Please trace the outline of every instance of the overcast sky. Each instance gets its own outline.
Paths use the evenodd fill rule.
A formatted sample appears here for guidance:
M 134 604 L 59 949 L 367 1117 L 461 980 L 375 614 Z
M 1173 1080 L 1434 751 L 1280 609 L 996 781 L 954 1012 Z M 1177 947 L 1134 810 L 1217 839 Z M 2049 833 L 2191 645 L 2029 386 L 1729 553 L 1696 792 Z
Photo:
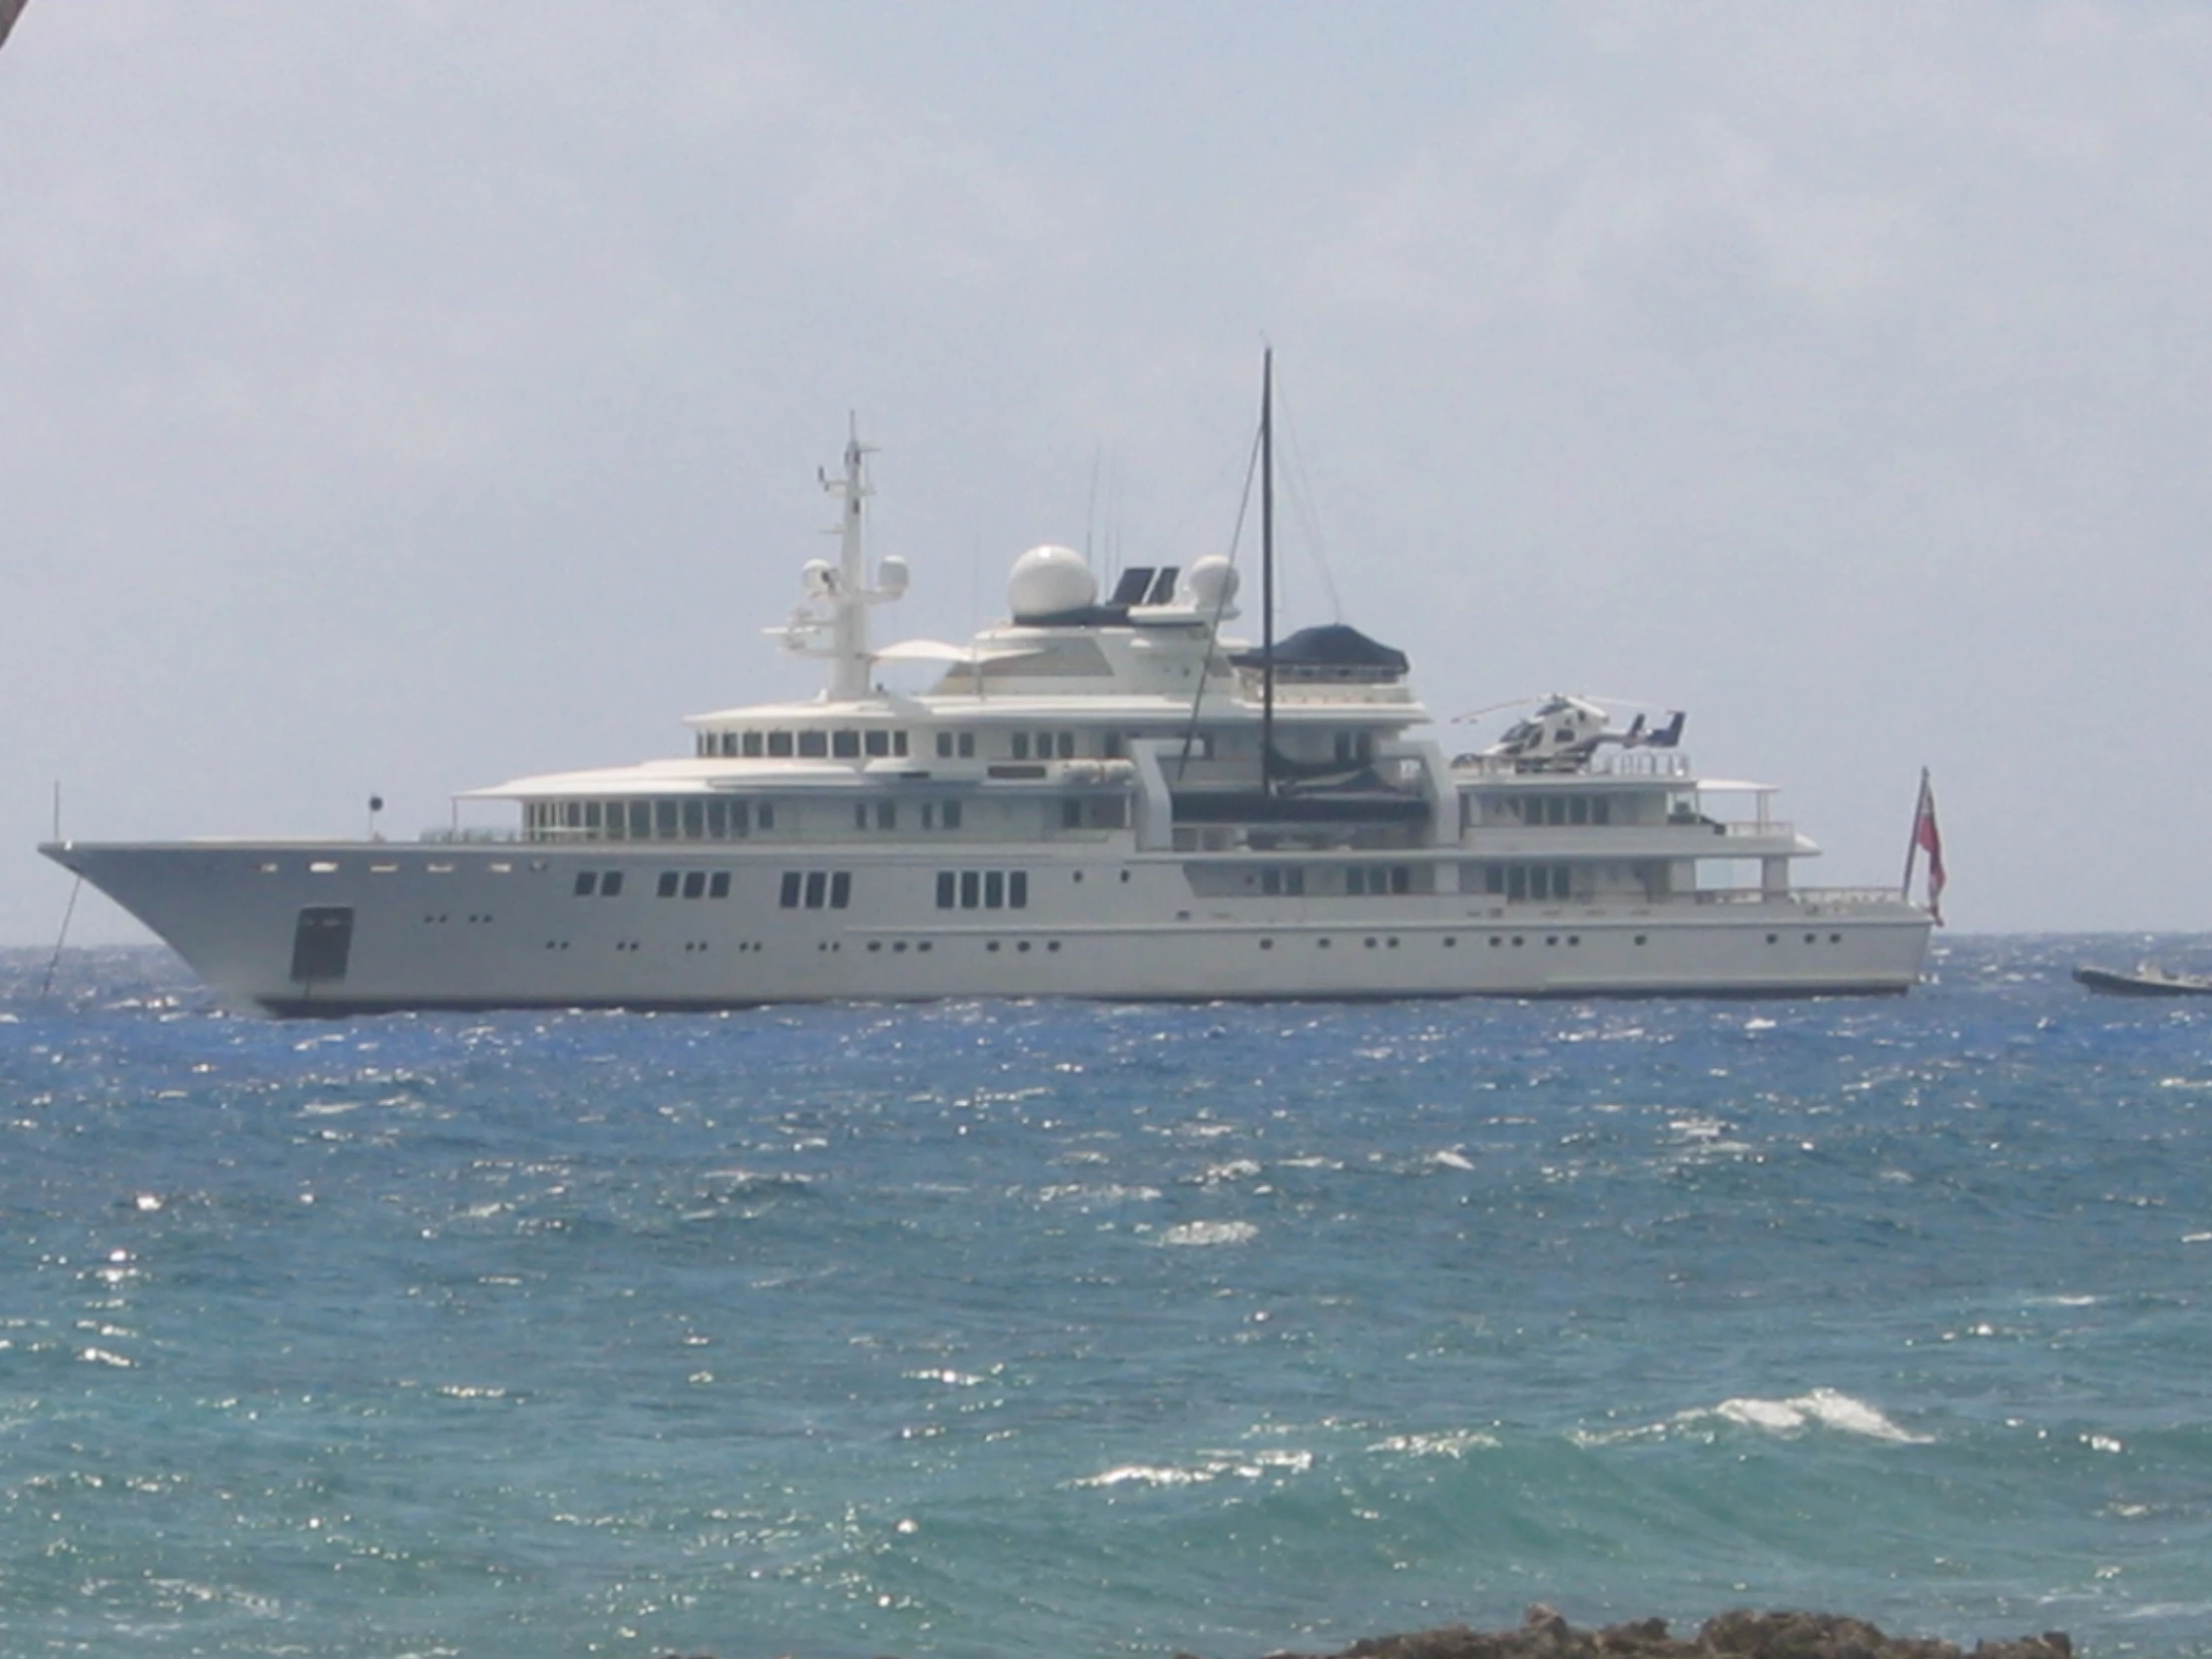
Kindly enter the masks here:
M 2212 929 L 2212 782 L 2192 760 L 2212 623 L 2212 13 L 2192 4 L 895 4 L 424 0 L 338 7 L 285 0 L 32 0 L 0 60 L 0 942 L 51 942 L 70 878 L 35 856 L 61 780 L 65 832 L 81 838 L 359 831 L 371 791 L 397 833 L 447 821 L 449 794 L 520 774 L 684 752 L 683 714 L 814 691 L 820 672 L 767 646 L 831 518 L 815 482 L 855 412 L 877 456 L 877 549 L 910 559 L 915 589 L 882 632 L 957 638 L 1001 609 L 1007 562 L 1043 540 L 1164 564 L 1228 549 L 1265 338 L 1277 345 L 1301 511 L 1286 513 L 1285 626 L 1341 617 L 1407 652 L 1439 718 L 1557 689 L 1689 709 L 1689 747 L 1708 771 L 1783 784 L 1782 811 L 1828 848 L 1809 881 L 1895 881 L 1922 765 L 1936 772 L 1960 929 Z M 145 936 L 88 894 L 74 940 Z M 1454 751 L 1495 733 L 1496 718 L 1442 731 Z

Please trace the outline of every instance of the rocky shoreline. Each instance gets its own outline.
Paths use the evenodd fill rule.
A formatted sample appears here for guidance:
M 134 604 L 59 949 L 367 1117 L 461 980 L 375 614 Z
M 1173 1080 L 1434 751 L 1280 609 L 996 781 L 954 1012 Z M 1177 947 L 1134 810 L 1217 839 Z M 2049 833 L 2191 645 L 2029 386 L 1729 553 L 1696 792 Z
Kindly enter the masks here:
M 2073 1644 L 2064 1632 L 1978 1642 L 1970 1651 L 1948 1641 L 1889 1636 L 1869 1622 L 1848 1616 L 1800 1611 L 1731 1610 L 1707 1619 L 1691 1637 L 1673 1637 L 1665 1620 L 1657 1618 L 1580 1630 L 1549 1606 L 1538 1604 L 1529 1607 L 1518 1630 L 1483 1632 L 1463 1625 L 1364 1639 L 1334 1654 L 1320 1655 L 1284 1649 L 1265 1659 L 2074 1659 Z M 1175 1659 L 1199 1659 L 1185 1652 Z M 669 1653 L 661 1659 L 687 1659 Z
M 1947 1641 L 1889 1636 L 1868 1621 L 1840 1615 L 1795 1611 L 1730 1610 L 1705 1621 L 1693 1636 L 1675 1637 L 1658 1617 L 1589 1630 L 1575 1628 L 1553 1608 L 1539 1604 L 1529 1608 L 1518 1630 L 1481 1632 L 1464 1626 L 1365 1639 L 1332 1656 L 1277 1653 L 1268 1659 L 2073 1659 L 2072 1642 L 2063 1632 L 1978 1643 L 1969 1651 Z

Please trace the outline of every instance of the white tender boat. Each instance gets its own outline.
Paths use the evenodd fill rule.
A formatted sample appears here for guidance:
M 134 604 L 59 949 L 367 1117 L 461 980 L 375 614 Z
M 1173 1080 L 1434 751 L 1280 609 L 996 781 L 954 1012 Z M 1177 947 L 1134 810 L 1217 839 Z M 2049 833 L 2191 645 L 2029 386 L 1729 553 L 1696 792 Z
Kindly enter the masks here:
M 40 850 L 101 888 L 169 942 L 228 1003 L 285 1015 L 532 1006 L 705 1009 L 795 1000 L 1053 995 L 1125 999 L 1900 993 L 1917 981 L 1933 918 L 1896 891 L 1798 887 L 1792 867 L 1819 849 L 1771 812 L 1771 787 L 1700 778 L 1681 746 L 1682 719 L 1619 728 L 1597 703 L 1555 696 L 1482 751 L 1449 759 L 1430 735 L 1401 654 L 1342 625 L 1275 638 L 1267 605 L 1259 643 L 1231 639 L 1240 582 L 1228 559 L 1125 571 L 1104 598 L 1083 557 L 1062 546 L 1032 548 L 1013 563 L 1008 619 L 962 644 L 870 645 L 870 612 L 906 589 L 902 561 L 866 561 L 864 448 L 854 439 L 829 488 L 841 502 L 840 558 L 804 569 L 809 605 L 774 633 L 829 664 L 829 685 L 815 700 L 694 715 L 690 756 L 515 781 L 456 797 L 455 828 L 417 840 L 53 842 Z M 491 803 L 513 816 L 500 830 L 461 829 L 462 811 Z M 928 690 L 896 692 L 883 682 L 918 663 L 935 676 Z

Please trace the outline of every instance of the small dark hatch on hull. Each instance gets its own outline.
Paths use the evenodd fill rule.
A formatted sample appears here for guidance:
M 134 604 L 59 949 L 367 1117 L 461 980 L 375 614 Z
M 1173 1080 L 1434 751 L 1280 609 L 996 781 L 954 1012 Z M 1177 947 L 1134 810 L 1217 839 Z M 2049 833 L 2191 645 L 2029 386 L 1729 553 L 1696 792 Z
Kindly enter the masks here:
M 342 982 L 347 972 L 355 910 L 349 906 L 311 906 L 300 909 L 295 926 L 289 978 L 299 984 Z

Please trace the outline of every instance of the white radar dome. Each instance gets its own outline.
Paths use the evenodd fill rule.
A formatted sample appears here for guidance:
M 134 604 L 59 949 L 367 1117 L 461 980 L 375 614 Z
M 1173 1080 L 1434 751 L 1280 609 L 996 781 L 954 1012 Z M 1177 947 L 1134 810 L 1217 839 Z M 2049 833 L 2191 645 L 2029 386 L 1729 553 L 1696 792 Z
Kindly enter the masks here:
M 907 591 L 910 581 L 910 569 L 905 559 L 893 553 L 884 557 L 878 562 L 876 583 L 878 592 L 886 598 L 898 598 Z
M 1231 618 L 1238 615 L 1234 602 L 1240 587 L 1240 574 L 1227 559 L 1217 554 L 1196 560 L 1184 573 L 1183 584 L 1190 607 L 1205 614 Z
M 1088 607 L 1096 603 L 1098 583 L 1080 553 L 1065 546 L 1045 545 L 1026 550 L 1014 563 L 1008 582 L 1009 608 L 1016 622 L 1031 618 L 1047 617 Z

